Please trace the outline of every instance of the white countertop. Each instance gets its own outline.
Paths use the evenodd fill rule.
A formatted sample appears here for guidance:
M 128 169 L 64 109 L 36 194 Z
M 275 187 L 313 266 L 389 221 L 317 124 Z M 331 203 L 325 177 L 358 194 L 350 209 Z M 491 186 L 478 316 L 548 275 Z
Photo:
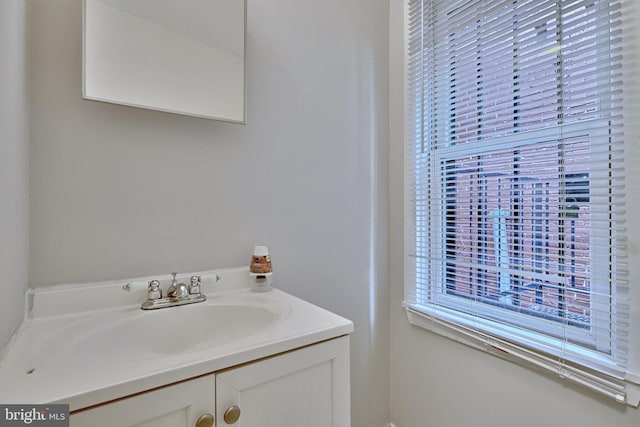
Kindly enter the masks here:
M 27 293 L 27 313 L 23 324 L 7 345 L 0 356 L 0 404 L 68 403 L 72 411 L 154 388 L 351 333 L 354 325 L 348 320 L 276 289 L 266 292 L 251 292 L 248 286 L 251 280 L 246 267 L 194 273 L 203 276 L 202 292 L 207 295 L 207 302 L 144 312 L 139 307 L 146 297 L 145 283 L 155 277 L 87 284 L 60 285 Z M 264 327 L 226 340 L 215 346 L 192 348 L 180 354 L 129 354 L 125 345 L 87 339 L 97 325 L 132 316 L 147 320 L 139 327 L 126 333 L 144 334 L 150 319 L 160 319 L 152 326 L 166 330 L 167 340 L 181 331 L 162 323 L 161 311 L 174 310 L 171 314 L 189 316 L 193 307 L 203 304 L 215 305 L 221 303 L 236 305 L 248 304 L 274 308 L 278 318 Z M 223 324 L 199 324 L 195 318 L 192 327 L 204 336 L 226 326 Z M 77 336 L 84 336 L 91 348 L 84 348 L 77 343 Z M 130 293 L 121 289 L 128 281 L 137 284 Z M 165 275 L 163 285 L 169 280 Z

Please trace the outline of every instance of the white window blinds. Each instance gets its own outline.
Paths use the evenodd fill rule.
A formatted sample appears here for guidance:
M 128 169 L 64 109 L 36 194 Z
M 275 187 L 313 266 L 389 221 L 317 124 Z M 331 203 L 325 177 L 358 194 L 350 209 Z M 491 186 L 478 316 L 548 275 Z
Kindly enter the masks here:
M 628 345 L 625 222 L 623 91 L 626 1 L 575 0 L 561 1 L 535 0 L 409 0 L 407 12 L 408 233 L 407 282 L 404 298 L 411 317 L 418 315 L 471 335 L 502 350 L 586 384 L 623 402 L 627 399 L 623 384 Z

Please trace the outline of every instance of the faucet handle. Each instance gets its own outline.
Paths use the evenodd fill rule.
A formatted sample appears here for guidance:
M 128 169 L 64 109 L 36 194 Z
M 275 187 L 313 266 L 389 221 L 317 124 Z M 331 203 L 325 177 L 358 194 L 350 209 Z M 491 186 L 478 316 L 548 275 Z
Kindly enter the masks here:
M 189 294 L 192 295 L 198 295 L 202 292 L 200 290 L 201 280 L 201 276 L 194 276 L 196 275 L 190 277 Z
M 162 291 L 160 288 L 160 282 L 157 280 L 152 280 L 149 282 L 148 291 L 148 300 L 153 300 L 162 298 Z

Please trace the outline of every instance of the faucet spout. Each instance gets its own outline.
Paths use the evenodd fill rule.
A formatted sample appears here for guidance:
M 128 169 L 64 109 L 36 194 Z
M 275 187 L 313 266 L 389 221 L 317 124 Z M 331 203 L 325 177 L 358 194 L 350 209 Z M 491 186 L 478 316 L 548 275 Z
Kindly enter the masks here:
M 170 286 L 167 291 L 167 297 L 172 298 L 186 298 L 189 294 L 189 289 L 186 284 L 182 283 L 178 283 L 176 277 L 178 272 L 172 272 L 173 278 Z

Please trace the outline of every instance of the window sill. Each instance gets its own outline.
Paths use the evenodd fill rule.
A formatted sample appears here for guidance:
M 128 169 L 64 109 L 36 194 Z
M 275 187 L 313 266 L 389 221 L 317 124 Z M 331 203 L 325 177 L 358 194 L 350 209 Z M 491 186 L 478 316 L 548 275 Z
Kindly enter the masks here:
M 495 322 L 470 317 L 468 318 L 445 308 L 429 309 L 428 307 L 405 304 L 409 323 L 468 346 L 523 366 L 552 373 L 562 378 L 581 385 L 608 397 L 621 404 L 637 407 L 640 403 L 640 383 L 637 375 L 631 375 L 604 368 L 608 363 L 604 356 L 601 361 L 592 360 L 590 364 L 585 363 L 584 367 L 577 364 L 558 363 L 563 354 L 554 354 L 546 348 L 524 345 L 521 333 L 516 340 L 515 328 L 502 325 L 496 326 Z

